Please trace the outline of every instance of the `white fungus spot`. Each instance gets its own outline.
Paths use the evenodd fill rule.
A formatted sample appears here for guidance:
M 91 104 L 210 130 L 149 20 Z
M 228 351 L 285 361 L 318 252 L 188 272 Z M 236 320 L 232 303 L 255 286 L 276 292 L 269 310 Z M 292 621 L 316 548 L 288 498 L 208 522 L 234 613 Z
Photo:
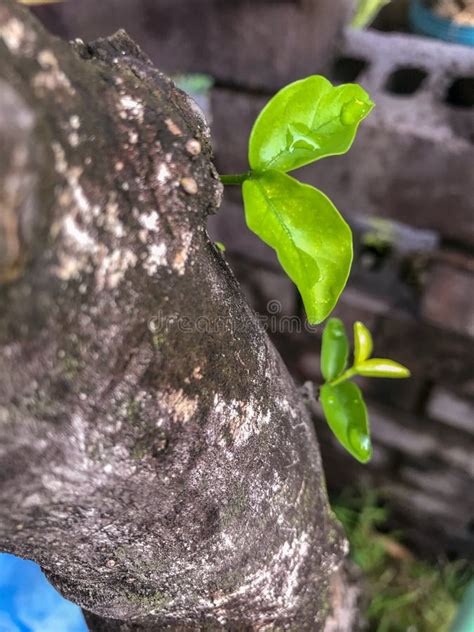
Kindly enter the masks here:
M 182 246 L 175 255 L 172 263 L 172 267 L 180 276 L 184 275 L 185 271 L 185 265 L 188 259 L 193 235 L 191 232 L 185 232 L 182 236 Z
M 159 228 L 158 224 L 159 216 L 156 210 L 154 210 L 149 213 L 143 213 L 139 216 L 139 220 L 138 220 L 142 227 L 148 231 L 154 232 L 158 232 Z
M 186 149 L 189 154 L 193 156 L 198 156 L 201 152 L 201 143 L 197 140 L 195 139 L 191 139 L 187 141 L 186 145 Z
M 10 18 L 5 23 L 0 25 L 0 36 L 9 50 L 14 53 L 22 52 L 26 54 L 31 50 L 36 38 L 33 32 L 26 29 L 24 24 L 16 18 Z
M 144 107 L 143 103 L 139 100 L 134 98 L 129 95 L 122 95 L 120 99 L 120 104 L 123 109 L 123 113 L 125 114 L 125 118 L 129 116 L 136 119 L 139 123 L 143 123 L 144 119 Z
M 83 251 L 92 251 L 95 246 L 95 241 L 86 231 L 80 228 L 71 216 L 67 216 L 63 223 L 63 229 L 65 236 L 74 241 L 78 248 Z
M 172 175 L 169 168 L 168 167 L 165 163 L 161 163 L 158 168 L 157 173 L 156 180 L 157 178 L 158 183 L 162 185 L 169 181 L 172 176 Z
M 135 266 L 137 262 L 137 256 L 129 249 L 122 250 L 118 249 L 107 255 L 103 258 L 101 263 L 96 272 L 96 280 L 98 292 L 105 288 L 114 289 L 123 279 L 128 269 Z
M 166 245 L 163 243 L 158 244 L 151 244 L 148 248 L 148 255 L 144 261 L 143 266 L 149 276 L 153 276 L 157 271 L 158 267 L 167 265 L 166 253 L 167 251 Z
M 38 53 L 37 59 L 39 64 L 43 70 L 38 73 L 32 80 L 33 86 L 40 91 L 44 90 L 53 91 L 62 89 L 70 95 L 74 95 L 75 91 L 66 75 L 60 68 L 58 61 L 52 50 L 44 49 Z
M 77 147 L 79 144 L 79 140 L 80 142 L 79 136 L 77 132 L 72 132 L 72 133 L 68 135 L 68 140 L 69 144 L 73 147 Z

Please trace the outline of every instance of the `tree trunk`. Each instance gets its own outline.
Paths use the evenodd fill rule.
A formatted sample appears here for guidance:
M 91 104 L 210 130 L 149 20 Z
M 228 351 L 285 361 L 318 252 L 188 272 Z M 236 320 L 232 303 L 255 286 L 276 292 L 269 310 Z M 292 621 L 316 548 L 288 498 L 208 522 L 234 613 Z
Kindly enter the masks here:
M 341 605 L 340 567 L 346 545 L 328 507 L 318 447 L 310 419 L 281 360 L 242 295 L 224 259 L 206 236 L 206 217 L 219 207 L 222 189 L 211 161 L 208 127 L 194 104 L 154 67 L 123 31 L 88 46 L 77 40 L 72 47 L 48 35 L 25 9 L 8 0 L 0 0 L 0 549 L 36 560 L 63 594 L 86 610 L 91 630 L 341 630 L 352 630 L 351 609 Z

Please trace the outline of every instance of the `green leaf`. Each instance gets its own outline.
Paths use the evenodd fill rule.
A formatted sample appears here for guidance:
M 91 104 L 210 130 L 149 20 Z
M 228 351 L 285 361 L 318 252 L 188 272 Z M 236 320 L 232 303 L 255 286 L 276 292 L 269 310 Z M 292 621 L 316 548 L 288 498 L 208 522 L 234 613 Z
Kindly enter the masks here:
M 325 381 L 329 382 L 339 376 L 346 369 L 349 347 L 349 345 L 345 329 L 342 321 L 336 318 L 332 318 L 328 320 L 323 332 L 321 358 L 321 371 Z
M 362 376 L 373 377 L 396 378 L 405 378 L 410 377 L 410 370 L 398 363 L 388 359 L 378 358 L 373 358 L 356 365 L 355 368 L 356 373 Z
M 373 347 L 372 337 L 370 332 L 361 321 L 356 321 L 354 324 L 354 364 L 356 365 L 366 360 L 370 357 Z
M 391 0 L 358 0 L 358 4 L 356 12 L 352 19 L 351 25 L 355 28 L 363 28 L 369 25 L 375 18 L 377 14 L 384 5 L 388 4 Z
M 367 462 L 372 456 L 372 450 L 367 411 L 360 389 L 353 382 L 345 382 L 335 386 L 326 384 L 321 387 L 320 399 L 326 419 L 332 431 L 343 446 L 358 460 L 363 463 Z
M 335 87 L 323 76 L 315 75 L 290 84 L 278 92 L 263 109 L 254 124 L 249 141 L 249 162 L 252 169 L 259 172 L 274 169 L 286 172 L 310 163 L 326 156 L 342 154 L 349 149 L 353 141 L 359 124 L 368 114 L 374 105 L 365 90 L 356 84 L 346 84 Z
M 333 309 L 347 281 L 352 261 L 352 237 L 350 229 L 330 200 L 321 192 L 311 186 L 302 184 L 289 176 L 276 171 L 270 171 L 253 176 L 243 183 L 243 193 L 247 226 L 266 243 L 274 249 L 282 266 L 301 294 L 309 322 L 315 324 L 325 319 Z

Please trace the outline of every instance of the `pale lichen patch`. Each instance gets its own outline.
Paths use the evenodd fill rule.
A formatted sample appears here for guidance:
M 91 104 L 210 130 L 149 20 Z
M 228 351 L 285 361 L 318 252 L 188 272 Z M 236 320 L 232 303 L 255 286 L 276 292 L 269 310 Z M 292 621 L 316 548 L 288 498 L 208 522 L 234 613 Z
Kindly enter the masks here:
M 203 378 L 202 371 L 200 366 L 196 366 L 193 371 L 192 376 L 195 380 L 200 380 Z
M 37 60 L 42 69 L 33 77 L 32 82 L 34 88 L 41 92 L 45 90 L 50 91 L 62 90 L 71 96 L 75 94 L 75 90 L 65 73 L 63 72 L 55 55 L 51 50 L 45 49 L 38 52 Z
M 79 116 L 75 115 L 72 115 L 69 119 L 69 123 L 72 129 L 77 130 L 79 129 L 81 124 Z
M 148 240 L 149 233 L 157 233 L 159 230 L 159 217 L 156 209 L 148 213 L 143 213 L 139 216 L 137 209 L 133 209 L 136 211 L 138 221 L 142 228 L 138 233 L 140 241 L 145 244 Z
M 33 32 L 26 28 L 25 24 L 16 18 L 12 17 L 3 24 L 0 24 L 0 36 L 9 50 L 13 53 L 21 53 L 25 55 L 31 54 L 36 40 L 36 36 Z
M 201 143 L 197 140 L 193 138 L 194 139 L 189 139 L 186 143 L 186 149 L 189 154 L 193 156 L 198 156 L 201 152 Z
M 84 229 L 80 228 L 72 216 L 66 216 L 63 223 L 63 231 L 70 239 L 74 241 L 78 248 L 83 251 L 90 252 L 95 248 L 95 241 Z
M 67 169 L 67 163 L 65 157 L 65 153 L 63 148 L 60 144 L 56 142 L 52 142 L 51 146 L 52 148 L 55 160 L 55 168 L 57 172 L 61 174 L 65 174 Z
M 240 585 L 236 590 L 221 597 L 214 599 L 214 605 L 221 608 L 239 596 L 254 597 L 258 595 L 260 599 L 264 599 L 268 607 L 272 608 L 274 617 L 281 615 L 297 608 L 300 594 L 301 580 L 301 569 L 311 552 L 311 541 L 310 534 L 304 531 L 295 534 L 293 538 L 284 541 L 271 560 L 261 569 L 245 577 Z M 275 584 L 274 578 L 279 576 L 284 578 L 283 584 Z M 285 569 L 284 573 L 280 572 L 283 567 Z
M 70 167 L 67 162 L 63 147 L 58 142 L 53 142 L 52 146 L 55 162 L 55 169 L 65 180 L 64 188 L 58 195 L 58 202 L 65 209 L 60 220 L 52 224 L 51 231 L 52 239 L 60 238 L 60 244 L 58 248 L 58 265 L 56 269 L 56 274 L 60 279 L 65 280 L 78 277 L 88 266 L 93 256 L 99 252 L 99 245 L 94 234 L 86 228 L 92 220 L 91 205 L 80 183 L 82 172 L 82 167 Z
M 166 184 L 171 178 L 172 176 L 171 172 L 167 165 L 165 163 L 161 163 L 158 168 L 156 178 L 158 183 L 162 185 Z
M 80 138 L 77 132 L 73 132 L 68 135 L 68 140 L 69 144 L 73 147 L 77 147 L 79 145 L 80 139 Z
M 113 235 L 118 239 L 120 239 L 124 236 L 126 231 L 124 225 L 119 216 L 119 206 L 117 202 L 117 194 L 114 192 L 110 193 L 108 202 L 106 203 L 103 215 L 100 219 L 100 223 L 102 224 L 106 231 Z
M 120 97 L 119 101 L 120 113 L 119 112 L 120 117 L 124 119 L 128 118 L 132 118 L 137 120 L 141 125 L 144 121 L 144 105 L 142 101 L 129 95 L 125 94 Z
M 154 232 L 158 232 L 159 226 L 158 219 L 159 221 L 159 216 L 156 210 L 154 210 L 148 213 L 143 213 L 139 216 L 138 220 L 142 227 L 147 231 Z
M 174 135 L 178 136 L 182 134 L 182 132 L 178 125 L 171 119 L 166 117 L 165 122 L 165 123 L 169 131 Z
M 143 266 L 149 276 L 153 276 L 157 271 L 160 266 L 167 266 L 167 260 L 166 256 L 167 250 L 166 244 L 162 243 L 158 244 L 150 244 L 148 248 L 147 254 L 143 262 Z
M 130 144 L 136 144 L 138 141 L 138 133 L 132 130 L 128 132 L 128 139 Z
M 235 399 L 228 401 L 216 393 L 214 397 L 213 408 L 214 414 L 221 419 L 216 425 L 220 432 L 212 438 L 224 447 L 226 444 L 225 436 L 230 436 L 234 445 L 239 446 L 243 445 L 253 436 L 259 434 L 262 428 L 270 422 L 271 416 L 270 410 L 262 410 L 251 396 L 248 401 L 235 400 Z
M 184 275 L 186 263 L 188 259 L 191 247 L 192 238 L 193 236 L 191 232 L 185 232 L 181 237 L 182 245 L 173 258 L 172 267 L 178 274 L 180 276 Z
M 37 60 L 40 65 L 44 69 L 48 69 L 53 68 L 57 69 L 59 66 L 58 61 L 56 57 L 52 51 L 47 49 L 43 49 L 38 53 Z
M 125 234 L 125 227 L 119 216 L 119 207 L 116 193 L 112 191 L 104 208 L 97 204 L 92 205 L 80 183 L 83 170 L 79 166 L 72 167 L 68 165 L 63 147 L 55 141 L 52 145 L 56 170 L 65 180 L 65 187 L 58 196 L 59 204 L 68 210 L 64 212 L 62 218 L 52 226 L 51 234 L 54 239 L 59 236 L 57 276 L 65 281 L 80 277 L 82 273 L 94 273 L 97 290 L 114 289 L 123 279 L 128 269 L 135 266 L 138 260 L 137 255 L 129 249 L 118 248 L 112 249 L 99 241 L 97 228 L 101 227 L 119 241 Z
M 199 402 L 198 399 L 189 397 L 185 395 L 182 389 L 160 392 L 158 396 L 160 404 L 171 418 L 180 423 L 186 423 L 191 419 L 197 410 Z
M 129 249 L 122 250 L 118 249 L 104 257 L 96 271 L 96 276 L 97 290 L 100 291 L 105 288 L 110 289 L 115 289 L 123 279 L 128 269 L 135 266 L 137 262 L 137 256 Z

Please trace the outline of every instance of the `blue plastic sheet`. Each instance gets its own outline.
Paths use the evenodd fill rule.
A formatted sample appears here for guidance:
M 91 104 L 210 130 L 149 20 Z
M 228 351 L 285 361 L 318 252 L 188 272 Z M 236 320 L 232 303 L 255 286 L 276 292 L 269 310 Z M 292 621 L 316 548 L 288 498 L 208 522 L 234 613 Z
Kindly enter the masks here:
M 0 632 L 88 632 L 80 608 L 63 598 L 52 586 L 48 581 L 37 564 L 8 554 L 0 554 Z

